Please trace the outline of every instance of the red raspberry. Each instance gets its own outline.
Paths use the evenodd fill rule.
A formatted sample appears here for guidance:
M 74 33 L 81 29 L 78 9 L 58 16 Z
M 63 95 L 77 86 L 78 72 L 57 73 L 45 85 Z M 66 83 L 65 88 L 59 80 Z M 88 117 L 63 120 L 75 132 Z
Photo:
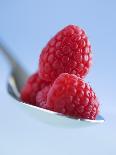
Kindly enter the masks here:
M 69 25 L 60 31 L 50 40 L 42 51 L 41 56 L 40 54 L 39 69 L 40 77 L 45 80 L 48 81 L 54 81 L 60 73 L 67 73 L 74 74 L 80 77 L 84 77 L 88 72 L 91 65 L 92 60 L 91 55 L 91 47 L 87 37 L 85 33 L 82 29 L 78 27 L 73 25 Z
M 38 91 L 39 91 L 46 86 L 49 85 L 49 82 L 47 82 L 43 80 L 41 80 L 38 74 L 39 73 L 34 73 L 36 74 L 31 75 L 24 86 L 21 92 L 21 97 L 20 97 L 23 102 L 29 103 L 33 105 L 37 104 L 36 103 L 36 96 Z
M 37 93 L 36 100 L 36 106 L 43 108 L 46 108 L 47 96 L 48 93 L 51 86 L 52 85 L 47 85 L 49 86 L 44 87 L 42 90 Z
M 73 74 L 63 73 L 54 81 L 54 83 L 48 93 L 47 100 L 47 108 L 51 110 L 71 116 L 79 118 L 91 119 L 95 119 L 99 111 L 99 104 L 97 100 L 96 96 L 91 87 L 80 78 Z

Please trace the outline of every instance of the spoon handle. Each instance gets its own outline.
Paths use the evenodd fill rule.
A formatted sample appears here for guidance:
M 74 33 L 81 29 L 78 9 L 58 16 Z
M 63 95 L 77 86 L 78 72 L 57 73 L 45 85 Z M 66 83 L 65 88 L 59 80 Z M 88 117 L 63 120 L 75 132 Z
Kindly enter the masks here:
M 7 47 L 3 42 L 3 41 L 0 40 L 0 50 L 10 64 L 13 69 L 16 65 L 18 65 L 16 60 L 15 59 L 12 54 L 9 53 L 11 53 Z
M 2 53 L 5 57 L 8 62 L 9 62 L 11 69 L 11 74 L 10 76 L 14 78 L 15 78 L 15 80 L 17 84 L 19 90 L 21 90 L 22 87 L 27 79 L 28 75 L 28 74 L 25 70 L 21 65 L 22 64 L 18 63 L 17 59 L 12 55 L 10 51 L 4 43 L 4 42 L 0 40 L 0 52 L 2 52 Z

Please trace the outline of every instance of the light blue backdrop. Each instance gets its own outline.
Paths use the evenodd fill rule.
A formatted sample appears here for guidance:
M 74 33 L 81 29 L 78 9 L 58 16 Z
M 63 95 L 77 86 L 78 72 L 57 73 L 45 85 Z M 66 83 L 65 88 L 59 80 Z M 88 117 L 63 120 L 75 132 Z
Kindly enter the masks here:
M 2 38 L 12 50 L 12 52 L 20 61 L 30 73 L 34 72 L 37 68 L 39 55 L 41 50 L 48 40 L 61 28 L 69 24 L 75 24 L 80 26 L 86 30 L 92 46 L 93 52 L 93 66 L 89 75 L 87 76 L 86 81 L 90 82 L 101 102 L 101 112 L 106 120 L 105 124 L 87 128 L 77 129 L 66 129 L 58 128 L 43 123 L 36 120 L 14 104 L 12 99 L 8 96 L 5 87 L 8 74 L 8 66 L 0 53 L 0 119 L 0 155 L 33 155 L 31 154 L 38 155 L 69 155 L 73 154 L 90 155 L 94 154 L 95 155 L 101 154 L 110 155 L 116 155 L 116 101 L 116 61 L 116 10 L 116 2 L 112 0 L 72 0 L 45 0 L 0 0 L 0 38 Z

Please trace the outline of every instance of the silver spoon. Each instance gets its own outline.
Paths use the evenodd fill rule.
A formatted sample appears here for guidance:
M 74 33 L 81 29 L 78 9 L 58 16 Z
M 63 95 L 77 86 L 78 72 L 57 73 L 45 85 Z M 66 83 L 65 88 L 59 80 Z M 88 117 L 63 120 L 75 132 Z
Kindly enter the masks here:
M 48 110 L 31 105 L 21 102 L 20 97 L 20 91 L 24 84 L 28 76 L 28 74 L 16 59 L 11 54 L 8 49 L 4 44 L 0 42 L 0 50 L 3 54 L 7 60 L 10 64 L 11 68 L 11 73 L 8 79 L 7 88 L 7 90 L 10 96 L 14 99 L 18 101 L 17 103 L 19 104 L 16 104 L 25 110 L 28 110 L 29 113 L 37 119 L 43 121 L 41 122 L 46 122 L 50 124 L 54 124 L 55 126 L 70 127 L 84 127 L 92 125 L 99 124 L 104 122 L 104 118 L 100 115 L 97 116 L 96 120 L 84 119 L 79 119 L 71 117 L 66 116 L 62 114 Z

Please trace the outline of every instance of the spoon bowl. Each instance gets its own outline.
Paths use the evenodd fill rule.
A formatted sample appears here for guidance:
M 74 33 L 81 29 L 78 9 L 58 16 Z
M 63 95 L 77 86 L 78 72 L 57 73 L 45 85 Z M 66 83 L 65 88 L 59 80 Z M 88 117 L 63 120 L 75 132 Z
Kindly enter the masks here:
M 0 43 L 0 49 L 10 64 L 11 68 L 11 72 L 7 83 L 7 89 L 8 93 L 13 99 L 18 101 L 18 105 L 26 111 L 27 111 L 38 120 L 43 121 L 41 122 L 46 122 L 46 123 L 61 127 L 76 127 L 80 128 L 81 127 L 85 127 L 93 125 L 102 123 L 104 122 L 104 118 L 100 115 L 97 116 L 96 120 L 84 119 L 79 119 L 72 117 L 66 116 L 60 113 L 55 112 L 38 107 L 25 103 L 23 103 L 20 99 L 20 91 L 23 86 L 25 82 L 28 77 L 28 74 L 20 64 L 20 62 L 19 64 L 10 53 L 8 49 L 2 44 L 4 43 Z

